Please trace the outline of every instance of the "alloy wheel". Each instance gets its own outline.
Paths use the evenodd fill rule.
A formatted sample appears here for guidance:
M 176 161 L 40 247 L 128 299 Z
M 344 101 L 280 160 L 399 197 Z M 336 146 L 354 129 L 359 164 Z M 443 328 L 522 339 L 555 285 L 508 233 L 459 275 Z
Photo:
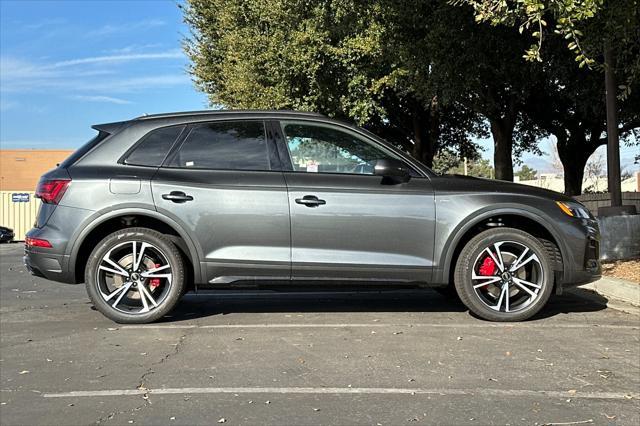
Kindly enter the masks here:
M 166 255 L 157 247 L 147 242 L 137 241 L 128 241 L 119 244 L 110 249 L 99 262 L 96 275 L 96 286 L 104 301 L 113 309 L 128 314 L 145 314 L 160 306 L 169 293 L 173 280 L 173 269 Z
M 474 292 L 477 297 L 484 305 L 497 312 L 511 313 L 520 311 L 526 308 L 536 301 L 542 292 L 544 282 L 544 271 L 539 257 L 528 247 L 523 243 L 512 241 L 499 241 L 485 248 L 477 257 L 473 265 L 471 278 Z

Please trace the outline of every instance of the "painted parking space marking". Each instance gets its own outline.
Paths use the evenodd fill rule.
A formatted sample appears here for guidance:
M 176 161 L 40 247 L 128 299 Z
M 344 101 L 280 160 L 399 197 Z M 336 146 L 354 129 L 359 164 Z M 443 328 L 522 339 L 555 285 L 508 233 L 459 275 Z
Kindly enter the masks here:
M 77 391 L 58 393 L 46 393 L 42 395 L 47 398 L 95 397 L 148 395 L 193 394 L 327 394 L 338 395 L 342 394 L 373 395 L 437 395 L 446 396 L 451 395 L 482 396 L 517 397 L 540 397 L 563 398 L 604 399 L 637 400 L 640 396 L 638 392 L 594 392 L 543 390 L 504 389 L 489 389 L 485 388 L 469 389 L 390 388 L 320 387 L 204 387 L 194 388 L 186 387 L 184 388 L 139 389 L 104 390 L 90 391 Z
M 548 328 L 571 329 L 614 329 L 639 330 L 640 326 L 636 325 L 623 325 L 567 324 L 530 323 L 514 324 L 462 323 L 435 324 L 386 323 L 382 323 L 377 322 L 373 323 L 291 323 L 269 324 L 222 324 L 200 325 L 187 324 L 183 325 L 179 324 L 163 324 L 129 325 L 120 327 L 120 330 L 155 329 L 240 329 L 289 328 L 369 328 L 373 327 L 380 328 L 388 327 L 425 328 L 474 328 L 485 329 L 490 328 L 513 329 Z

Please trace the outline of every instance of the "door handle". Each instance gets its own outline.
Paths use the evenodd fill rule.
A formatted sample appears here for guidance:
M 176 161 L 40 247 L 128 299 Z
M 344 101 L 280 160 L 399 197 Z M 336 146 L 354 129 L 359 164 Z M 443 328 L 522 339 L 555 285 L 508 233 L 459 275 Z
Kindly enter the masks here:
M 192 201 L 193 197 L 184 193 L 185 192 L 177 191 L 173 191 L 168 194 L 163 194 L 162 197 L 163 199 L 171 201 L 175 203 L 183 203 L 187 201 Z
M 304 205 L 308 207 L 317 207 L 321 205 L 325 205 L 327 201 L 320 199 L 318 199 L 318 197 L 311 195 L 307 195 L 302 198 L 298 198 L 294 200 L 298 204 Z

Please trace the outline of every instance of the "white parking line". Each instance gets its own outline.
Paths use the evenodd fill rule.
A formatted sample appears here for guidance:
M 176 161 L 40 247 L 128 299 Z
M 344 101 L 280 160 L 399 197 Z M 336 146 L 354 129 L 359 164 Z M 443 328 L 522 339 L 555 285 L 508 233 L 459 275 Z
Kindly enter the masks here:
M 335 395 L 342 394 L 387 395 L 395 394 L 400 395 L 418 395 L 422 394 L 447 396 L 451 395 L 517 397 L 541 397 L 564 398 L 600 399 L 640 399 L 640 394 L 631 392 L 594 392 L 538 390 L 504 389 L 488 389 L 484 388 L 472 389 L 440 389 L 418 388 L 345 388 L 311 387 L 214 387 L 192 388 L 186 388 L 141 389 L 106 390 L 92 391 L 76 391 L 61 393 L 46 393 L 42 395 L 46 398 L 95 397 L 118 396 L 127 396 L 149 394 L 163 395 L 172 394 L 331 394 Z
M 636 325 L 604 325 L 582 324 L 560 324 L 538 323 L 521 323 L 517 324 L 509 323 L 498 324 L 481 322 L 475 323 L 421 324 L 397 323 L 382 323 L 377 322 L 373 323 L 291 323 L 269 324 L 211 324 L 213 325 L 167 324 L 128 325 L 120 328 L 122 330 L 149 329 L 245 329 L 255 328 L 257 329 L 270 328 L 360 328 L 401 327 L 412 328 L 416 327 L 435 328 L 478 328 L 482 329 L 493 328 L 516 329 L 524 328 L 528 329 L 533 328 L 587 329 L 618 329 L 639 330 L 640 326 Z

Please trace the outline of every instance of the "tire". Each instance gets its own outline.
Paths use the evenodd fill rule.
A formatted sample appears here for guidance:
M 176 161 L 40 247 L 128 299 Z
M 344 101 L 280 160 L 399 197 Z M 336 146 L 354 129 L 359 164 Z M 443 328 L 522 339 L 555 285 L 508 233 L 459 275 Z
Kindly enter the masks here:
M 110 319 L 118 323 L 129 324 L 142 324 L 156 321 L 171 311 L 179 301 L 186 288 L 184 262 L 179 250 L 171 241 L 158 232 L 147 228 L 126 228 L 109 235 L 97 244 L 89 257 L 85 270 L 85 280 L 88 295 L 97 310 Z
M 554 278 L 553 269 L 546 250 L 536 238 L 525 232 L 512 228 L 498 228 L 483 231 L 468 242 L 461 252 L 455 268 L 454 279 L 456 290 L 461 300 L 470 311 L 481 318 L 491 321 L 513 322 L 526 320 L 540 311 L 547 302 L 553 290 Z

